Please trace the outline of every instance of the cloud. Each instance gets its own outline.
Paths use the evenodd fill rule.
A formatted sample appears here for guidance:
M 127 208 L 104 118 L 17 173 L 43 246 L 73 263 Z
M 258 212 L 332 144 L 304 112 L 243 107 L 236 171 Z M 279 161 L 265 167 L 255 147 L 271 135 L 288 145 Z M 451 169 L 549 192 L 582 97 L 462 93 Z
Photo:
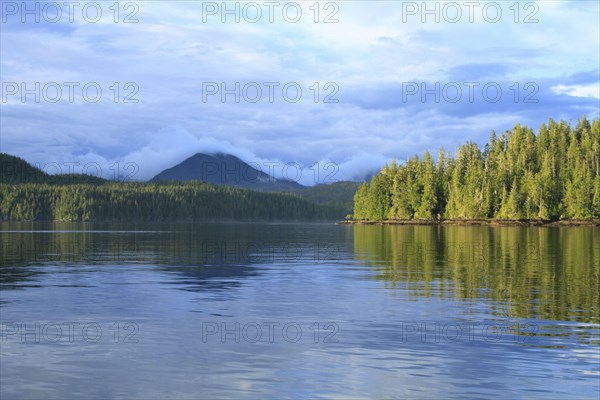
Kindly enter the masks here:
M 273 22 L 263 18 L 257 24 L 246 21 L 221 23 L 220 14 L 203 22 L 202 2 L 137 2 L 136 23 L 123 23 L 126 3 L 122 1 L 117 24 L 108 3 L 102 3 L 104 17 L 96 23 L 87 23 L 80 10 L 73 23 L 63 19 L 57 23 L 28 21 L 21 24 L 21 15 L 12 16 L 1 26 L 1 83 L 25 83 L 30 90 L 37 81 L 44 92 L 45 85 L 60 84 L 64 95 L 56 102 L 49 102 L 43 92 L 38 102 L 31 93 L 23 103 L 21 92 L 8 96 L 4 86 L 0 123 L 0 149 L 39 163 L 70 161 L 101 163 L 106 175 L 115 162 L 130 162 L 140 166 L 136 176 L 144 179 L 198 151 L 225 151 L 248 161 L 301 164 L 303 184 L 311 182 L 310 167 L 333 162 L 340 168 L 336 176 L 342 179 L 364 176 L 387 160 L 442 147 L 451 149 L 468 139 L 483 144 L 492 129 L 502 131 L 519 122 L 536 127 L 549 118 L 578 119 L 583 114 L 598 116 L 599 54 L 598 2 L 535 2 L 537 23 L 523 24 L 526 9 L 520 11 L 518 24 L 509 3 L 502 3 L 502 20 L 489 24 L 477 13 L 473 23 L 464 18 L 454 24 L 431 15 L 406 15 L 401 2 L 337 2 L 337 9 L 320 4 L 318 17 L 308 3 L 302 5 L 303 20 L 293 24 L 283 20 L 280 8 Z M 488 82 L 501 86 L 503 96 L 497 101 L 487 101 L 481 90 Z M 85 84 L 97 85 L 103 92 L 98 102 L 86 101 Z M 301 87 L 301 98 L 293 103 L 284 92 L 287 83 Z M 253 83 L 262 87 L 262 95 L 256 102 L 248 101 Z M 218 83 L 219 93 L 206 97 L 206 82 Z M 67 96 L 66 82 L 78 82 L 72 102 Z M 473 102 L 469 100 L 467 82 L 478 82 Z M 454 94 L 454 81 L 463 91 L 460 101 L 448 101 Z M 420 92 L 408 96 L 406 83 L 417 83 Z M 422 89 L 431 90 L 439 82 L 439 91 L 422 97 Z M 265 83 L 276 82 L 272 100 Z M 337 18 L 338 23 L 322 23 L 327 14 Z M 221 89 L 230 90 L 239 82 L 239 91 L 224 95 Z M 529 95 L 538 102 L 524 102 Z M 486 94 L 493 97 L 493 85 Z
M 328 158 L 308 163 L 303 163 L 293 159 L 269 158 L 259 157 L 248 149 L 235 146 L 231 142 L 211 137 L 197 137 L 180 126 L 172 126 L 147 135 L 147 142 L 132 152 L 116 157 L 108 157 L 98 154 L 91 150 L 76 153 L 70 149 L 57 145 L 53 149 L 51 158 L 46 162 L 30 161 L 48 173 L 86 173 L 110 179 L 122 179 L 140 181 L 148 180 L 163 170 L 178 164 L 185 159 L 197 153 L 205 153 L 209 154 L 222 153 L 234 155 L 258 169 L 279 179 L 289 179 L 308 186 L 324 183 L 330 183 L 341 180 L 363 180 L 391 159 L 383 155 L 359 152 L 340 163 Z
M 560 94 L 567 94 L 568 96 L 590 98 L 600 99 L 600 82 L 595 84 L 585 85 L 558 85 L 551 88 L 555 93 Z

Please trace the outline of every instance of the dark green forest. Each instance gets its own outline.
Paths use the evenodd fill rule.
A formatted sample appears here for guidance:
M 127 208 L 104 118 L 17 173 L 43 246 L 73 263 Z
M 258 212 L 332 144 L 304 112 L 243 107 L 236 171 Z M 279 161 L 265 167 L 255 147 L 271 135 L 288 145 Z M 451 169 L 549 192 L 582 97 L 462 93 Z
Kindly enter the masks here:
M 105 221 L 154 221 L 177 220 L 195 221 L 204 220 L 332 220 L 340 218 L 340 209 L 318 205 L 292 195 L 258 192 L 221 185 L 214 185 L 200 182 L 151 184 L 130 182 L 124 183 L 111 182 L 98 185 L 86 184 L 72 184 L 66 185 L 29 183 L 21 184 L 0 184 L 0 216 L 4 220 Z
M 512 130 L 498 135 L 492 131 L 488 142 L 483 149 L 473 142 L 468 142 L 457 149 L 453 155 L 441 149 L 435 162 L 430 152 L 425 152 L 422 158 L 415 156 L 402 165 L 398 165 L 395 161 L 385 166 L 371 181 L 360 186 L 354 197 L 354 220 L 467 219 L 546 220 L 550 221 L 570 219 L 588 220 L 600 218 L 600 118 L 591 123 L 583 116 L 573 128 L 568 122 L 551 120 L 541 125 L 536 135 L 530 128 L 517 124 Z

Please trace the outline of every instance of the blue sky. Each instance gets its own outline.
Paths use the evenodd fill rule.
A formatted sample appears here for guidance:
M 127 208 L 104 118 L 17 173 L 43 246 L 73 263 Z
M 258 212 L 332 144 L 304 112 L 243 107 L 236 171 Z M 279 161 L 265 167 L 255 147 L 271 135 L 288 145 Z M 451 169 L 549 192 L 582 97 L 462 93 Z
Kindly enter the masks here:
M 492 130 L 503 131 L 520 122 L 537 129 L 544 120 L 562 118 L 575 121 L 583 115 L 598 117 L 600 96 L 600 10 L 598 1 L 532 1 L 462 2 L 341 1 L 333 2 L 227 2 L 229 9 L 239 8 L 239 16 L 223 13 L 223 3 L 193 1 L 81 2 L 70 11 L 62 2 L 28 2 L 26 14 L 21 2 L 2 1 L 0 65 L 2 86 L 0 151 L 15 154 L 43 167 L 53 165 L 79 172 L 93 162 L 109 177 L 117 170 L 136 179 L 145 179 L 197 152 L 229 152 L 270 169 L 280 178 L 286 164 L 302 165 L 301 183 L 357 178 L 381 166 L 385 161 L 443 147 L 449 151 L 468 140 L 484 143 Z M 239 103 L 235 99 L 236 81 L 239 85 Z M 125 165 L 136 165 L 135 170 L 122 171 Z M 222 89 L 233 91 L 223 97 Z

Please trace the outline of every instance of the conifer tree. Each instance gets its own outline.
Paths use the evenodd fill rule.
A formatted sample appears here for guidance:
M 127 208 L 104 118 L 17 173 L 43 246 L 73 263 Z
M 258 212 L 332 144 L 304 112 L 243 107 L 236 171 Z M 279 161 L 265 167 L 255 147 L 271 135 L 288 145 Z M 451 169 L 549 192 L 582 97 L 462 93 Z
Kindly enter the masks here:
M 455 219 L 485 218 L 554 220 L 564 218 L 586 219 L 600 218 L 600 118 L 590 122 L 583 116 L 573 130 L 565 121 L 557 122 L 551 119 L 540 126 L 537 136 L 530 128 L 517 124 L 512 130 L 498 135 L 492 132 L 483 152 L 472 141 L 458 147 L 453 157 L 440 150 L 435 165 L 429 152 L 425 152 L 422 160 L 415 156 L 402 165 L 385 166 L 368 187 L 361 188 L 362 195 L 356 197 L 357 210 L 371 219 L 392 219 L 435 218 L 439 216 Z M 364 192 L 368 192 L 367 201 L 362 200 Z

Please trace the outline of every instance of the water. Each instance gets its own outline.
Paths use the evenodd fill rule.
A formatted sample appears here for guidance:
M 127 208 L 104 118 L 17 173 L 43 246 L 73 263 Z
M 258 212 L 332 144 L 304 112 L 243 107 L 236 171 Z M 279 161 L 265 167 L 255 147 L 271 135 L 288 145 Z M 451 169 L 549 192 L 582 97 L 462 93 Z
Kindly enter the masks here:
M 0 375 L 0 398 L 207 398 L 363 397 L 372 398 L 598 398 L 600 391 L 600 228 L 561 228 L 389 226 L 342 226 L 330 224 L 2 224 L 0 233 Z

